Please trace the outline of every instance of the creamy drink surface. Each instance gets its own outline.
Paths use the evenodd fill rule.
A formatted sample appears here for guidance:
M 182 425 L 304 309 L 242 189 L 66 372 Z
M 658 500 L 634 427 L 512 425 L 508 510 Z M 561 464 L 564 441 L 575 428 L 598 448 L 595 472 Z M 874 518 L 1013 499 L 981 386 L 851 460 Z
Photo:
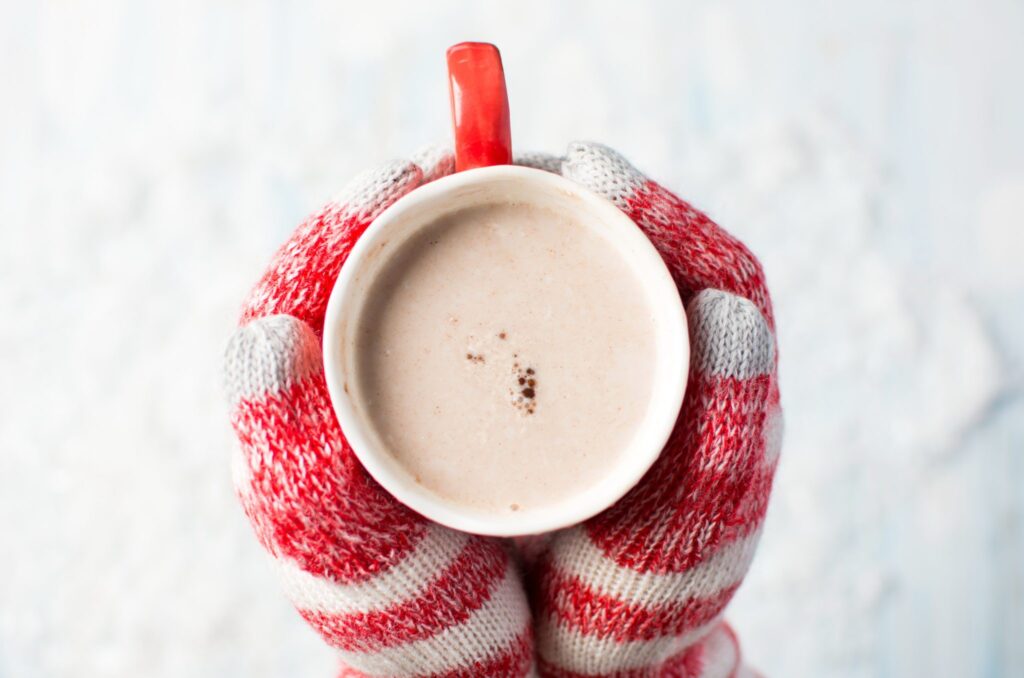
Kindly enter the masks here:
M 384 447 L 419 484 L 448 501 L 492 513 L 541 508 L 581 492 L 609 474 L 645 416 L 651 399 L 655 359 L 655 319 L 638 280 L 610 242 L 559 212 L 522 204 L 499 203 L 463 209 L 440 218 L 397 249 L 374 280 L 356 324 L 355 398 Z

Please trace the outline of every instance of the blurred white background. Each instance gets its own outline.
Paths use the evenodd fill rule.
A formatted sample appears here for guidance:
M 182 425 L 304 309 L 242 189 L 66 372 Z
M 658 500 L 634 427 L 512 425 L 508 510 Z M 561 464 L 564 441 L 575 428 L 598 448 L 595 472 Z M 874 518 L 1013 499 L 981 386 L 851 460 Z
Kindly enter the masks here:
M 708 212 L 761 255 L 776 297 L 787 436 L 762 550 L 730 610 L 749 660 L 772 677 L 1024 676 L 1024 4 L 1009 0 L 811 2 L 329 2 L 68 2 L 5 3 L 0 13 L 0 441 L 0 677 L 330 676 L 334 658 L 288 606 L 231 492 L 227 462 L 233 443 L 220 390 L 220 356 L 244 293 L 287 232 L 358 170 L 449 136 L 443 49 L 464 39 L 493 40 L 504 51 L 517 149 L 558 150 L 573 138 L 604 141 Z

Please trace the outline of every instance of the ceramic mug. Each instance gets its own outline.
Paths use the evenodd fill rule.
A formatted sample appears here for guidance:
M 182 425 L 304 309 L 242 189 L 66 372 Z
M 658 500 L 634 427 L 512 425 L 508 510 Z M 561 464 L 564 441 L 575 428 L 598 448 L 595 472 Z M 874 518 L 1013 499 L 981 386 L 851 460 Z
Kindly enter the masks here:
M 685 314 L 678 290 L 663 260 L 643 232 L 621 211 L 604 198 L 554 173 L 512 165 L 508 105 L 500 57 L 494 45 L 464 42 L 448 51 L 449 78 L 456 153 L 456 173 L 419 187 L 397 201 L 374 220 L 353 247 L 332 290 L 325 316 L 323 347 L 326 383 L 342 430 L 358 459 L 382 487 L 404 504 L 437 523 L 475 534 L 510 536 L 547 532 L 581 522 L 610 506 L 635 485 L 656 460 L 674 427 L 683 399 L 688 371 L 689 347 Z M 627 446 L 605 476 L 582 491 L 553 505 L 498 515 L 451 502 L 425 488 L 390 455 L 358 401 L 358 395 L 350 385 L 357 361 L 356 334 L 357 320 L 375 280 L 390 255 L 440 217 L 475 206 L 512 202 L 560 211 L 612 243 L 634 275 L 654 312 L 654 331 L 656 358 L 651 404 Z

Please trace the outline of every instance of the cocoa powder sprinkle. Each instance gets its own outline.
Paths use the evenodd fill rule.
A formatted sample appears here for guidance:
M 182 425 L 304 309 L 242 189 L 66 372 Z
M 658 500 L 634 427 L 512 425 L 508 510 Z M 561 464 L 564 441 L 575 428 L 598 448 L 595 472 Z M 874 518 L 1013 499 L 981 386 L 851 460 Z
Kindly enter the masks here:
M 537 405 L 537 394 L 536 389 L 537 381 L 533 376 L 535 372 L 534 368 L 523 365 L 518 360 L 513 363 L 512 377 L 518 385 L 518 392 L 515 385 L 509 392 L 513 405 L 525 415 L 533 415 Z

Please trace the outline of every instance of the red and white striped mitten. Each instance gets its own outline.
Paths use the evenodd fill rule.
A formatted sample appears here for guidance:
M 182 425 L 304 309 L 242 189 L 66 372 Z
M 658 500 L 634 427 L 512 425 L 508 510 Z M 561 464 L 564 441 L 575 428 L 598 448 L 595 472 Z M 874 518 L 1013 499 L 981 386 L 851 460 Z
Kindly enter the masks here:
M 277 255 L 246 306 L 242 324 L 228 349 L 227 384 L 242 452 L 234 474 L 240 498 L 262 544 L 270 551 L 302 616 L 342 653 L 347 676 L 522 676 L 533 671 L 533 630 L 521 586 L 500 543 L 431 525 L 392 499 L 362 470 L 340 432 L 324 386 L 319 339 L 328 294 L 353 242 L 380 211 L 416 186 L 452 171 L 451 155 L 431 152 L 411 162 L 397 163 L 355 181 L 347 196 L 307 220 Z M 611 199 L 645 230 L 665 257 L 687 301 L 693 353 L 687 396 L 677 429 L 654 469 L 622 502 L 584 525 L 555 534 L 532 571 L 539 669 L 549 676 L 739 676 L 739 648 L 719 615 L 748 568 L 766 504 L 781 431 L 770 306 L 759 265 L 744 247 L 687 204 L 646 179 L 612 151 L 597 145 L 573 144 L 565 158 L 526 155 L 519 162 L 562 173 Z
M 397 162 L 355 180 L 343 197 L 307 219 L 280 250 L 246 304 L 241 326 L 228 345 L 225 383 L 232 406 L 232 422 L 242 446 L 234 471 L 236 491 L 262 545 L 269 551 L 300 614 L 340 653 L 348 676 L 426 676 L 465 677 L 526 675 L 533 662 L 532 628 L 525 595 L 513 564 L 499 542 L 457 532 L 426 521 L 388 495 L 362 468 L 342 435 L 327 393 L 321 358 L 320 338 L 328 295 L 353 243 L 378 213 L 415 187 L 454 170 L 451 154 L 434 152 L 406 162 Z
M 707 678 L 742 675 L 738 646 L 732 632 L 721 620 L 722 612 L 749 568 L 764 517 L 781 442 L 781 426 L 772 311 L 761 267 L 749 250 L 696 209 L 638 172 L 616 152 L 598 144 L 572 144 L 560 165 L 561 173 L 611 200 L 646 232 L 666 261 L 686 302 L 691 338 L 691 368 L 683 410 L 666 448 L 644 480 L 616 505 L 582 525 L 555 534 L 535 565 L 533 595 L 540 673 L 556 678 L 584 676 L 647 677 L 703 676 Z M 551 161 L 532 157 L 530 164 L 552 167 Z

